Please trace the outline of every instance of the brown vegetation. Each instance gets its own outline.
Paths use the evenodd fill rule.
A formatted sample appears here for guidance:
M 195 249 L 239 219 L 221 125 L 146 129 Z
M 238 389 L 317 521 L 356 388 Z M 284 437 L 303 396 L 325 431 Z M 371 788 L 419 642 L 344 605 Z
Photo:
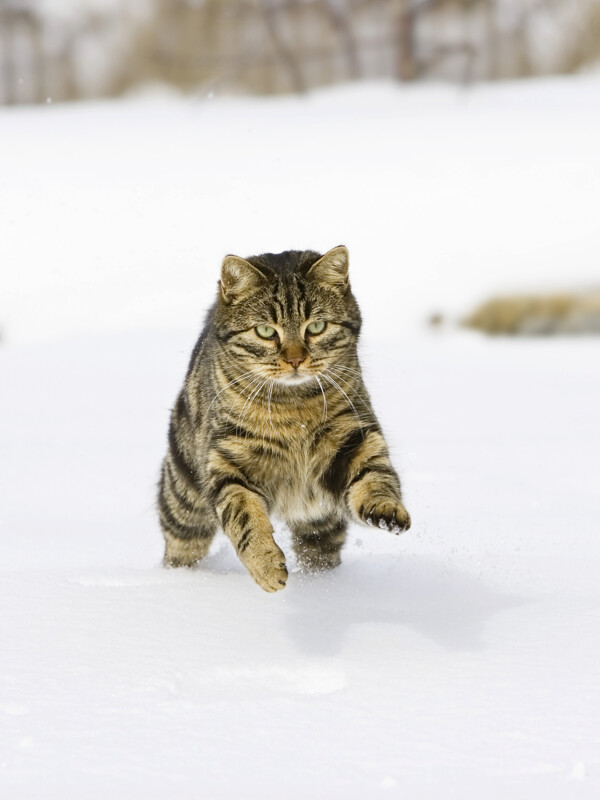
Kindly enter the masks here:
M 545 335 L 568 334 L 600 334 L 600 292 L 583 294 L 563 293 L 559 294 L 535 296 L 519 295 L 492 299 L 482 305 L 462 321 L 462 325 L 493 335 Z

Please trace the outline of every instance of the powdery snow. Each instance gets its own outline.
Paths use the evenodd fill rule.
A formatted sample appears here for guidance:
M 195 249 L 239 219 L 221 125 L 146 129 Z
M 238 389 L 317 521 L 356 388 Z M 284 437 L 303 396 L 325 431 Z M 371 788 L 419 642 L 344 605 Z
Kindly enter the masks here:
M 600 789 L 600 604 L 598 526 L 600 491 L 600 339 L 490 340 L 468 333 L 427 334 L 420 320 L 438 307 L 457 313 L 495 288 L 581 287 L 598 281 L 597 210 L 600 206 L 598 81 L 589 79 L 481 89 L 464 95 L 448 89 L 349 88 L 300 100 L 190 102 L 167 100 L 0 111 L 1 319 L 6 341 L 0 352 L 0 529 L 3 547 L 0 597 L 0 796 L 9 798 L 118 797 L 178 798 L 381 797 L 596 798 Z M 414 528 L 402 537 L 353 526 L 342 567 L 330 576 L 307 576 L 295 570 L 286 531 L 278 524 L 277 538 L 289 555 L 292 576 L 284 592 L 267 596 L 252 582 L 222 535 L 206 563 L 194 571 L 164 571 L 153 497 L 170 409 L 214 286 L 222 253 L 332 246 L 342 241 L 350 245 L 355 290 L 366 316 L 362 358 L 369 388 L 402 475 Z

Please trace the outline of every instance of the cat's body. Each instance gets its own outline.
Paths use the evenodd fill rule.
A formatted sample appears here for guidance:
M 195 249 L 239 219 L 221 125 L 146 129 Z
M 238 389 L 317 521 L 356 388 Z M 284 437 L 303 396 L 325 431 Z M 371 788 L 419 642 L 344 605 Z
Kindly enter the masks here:
M 159 515 L 166 542 L 165 565 L 190 566 L 205 556 L 218 526 L 222 526 L 251 575 L 267 592 L 284 588 L 287 578 L 285 557 L 274 540 L 269 514 L 277 515 L 289 524 L 299 562 L 306 568 L 323 569 L 338 566 L 348 518 L 397 532 L 408 528 L 411 520 L 401 501 L 400 485 L 362 380 L 356 350 L 361 318 L 347 279 L 348 257 L 346 248 L 338 247 L 323 256 L 311 251 L 263 255 L 246 260 L 230 255 L 223 262 L 219 293 L 191 359 L 184 385 L 172 412 L 167 455 L 163 463 L 159 492 Z

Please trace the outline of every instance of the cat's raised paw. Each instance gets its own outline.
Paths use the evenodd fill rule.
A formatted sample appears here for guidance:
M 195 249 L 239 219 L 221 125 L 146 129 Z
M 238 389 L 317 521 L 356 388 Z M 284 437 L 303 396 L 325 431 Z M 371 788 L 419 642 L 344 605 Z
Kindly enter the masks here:
M 409 529 L 411 524 L 410 515 L 403 505 L 394 500 L 377 499 L 367 503 L 361 511 L 361 519 L 367 524 L 397 534 L 399 534 Z

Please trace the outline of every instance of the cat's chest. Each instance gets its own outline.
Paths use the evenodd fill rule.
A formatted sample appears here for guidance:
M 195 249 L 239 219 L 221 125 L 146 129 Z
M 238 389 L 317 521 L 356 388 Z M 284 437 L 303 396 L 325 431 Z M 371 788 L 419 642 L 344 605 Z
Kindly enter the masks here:
M 317 462 L 311 458 L 309 453 L 302 454 L 298 453 L 291 456 L 286 468 L 276 470 L 273 474 L 273 482 L 268 488 L 268 492 L 272 499 L 272 510 L 287 521 L 303 520 L 322 517 L 329 513 L 332 502 L 332 496 L 323 487 L 320 480 L 322 470 Z
M 287 441 L 282 445 L 275 446 L 268 438 L 258 444 L 260 453 L 257 457 L 250 457 L 248 464 L 249 469 L 261 477 L 261 481 L 265 487 L 270 487 L 273 491 L 282 486 L 303 486 L 312 484 L 316 480 L 315 467 L 315 460 L 312 456 L 310 442 L 302 440 Z
M 307 429 L 304 435 L 297 436 L 284 448 L 271 448 L 267 439 L 264 443 L 259 457 L 249 458 L 247 465 L 248 471 L 260 486 L 270 500 L 272 511 L 289 521 L 321 517 L 327 513 L 332 501 L 330 494 L 323 487 L 320 480 L 323 470 L 322 460 L 311 431 Z

